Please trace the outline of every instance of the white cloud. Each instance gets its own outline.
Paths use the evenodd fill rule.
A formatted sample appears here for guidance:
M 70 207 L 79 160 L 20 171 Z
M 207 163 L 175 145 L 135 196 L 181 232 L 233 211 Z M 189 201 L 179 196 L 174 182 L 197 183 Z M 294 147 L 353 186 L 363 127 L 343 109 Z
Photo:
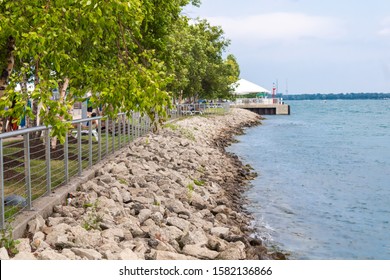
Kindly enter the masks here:
M 390 27 L 386 28 L 382 28 L 382 29 L 378 31 L 378 35 L 383 36 L 390 36 Z
M 251 42 L 290 41 L 306 39 L 329 39 L 340 38 L 346 34 L 343 22 L 340 20 L 328 17 L 314 16 L 298 13 L 285 13 L 280 12 L 253 16 L 241 18 L 239 17 L 211 17 L 207 19 L 213 24 L 222 26 L 222 27 L 228 37 L 234 40 L 243 40 Z
M 390 36 L 390 17 L 387 17 L 382 20 L 381 29 L 376 33 L 380 36 L 381 36 L 385 37 Z

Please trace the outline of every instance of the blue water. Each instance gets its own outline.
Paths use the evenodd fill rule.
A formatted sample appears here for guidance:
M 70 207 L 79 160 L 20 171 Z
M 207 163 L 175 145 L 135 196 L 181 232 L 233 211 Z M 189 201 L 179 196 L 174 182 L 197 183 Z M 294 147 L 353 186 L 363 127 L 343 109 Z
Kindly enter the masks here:
M 233 145 L 228 149 L 239 156 L 245 163 L 249 163 L 259 174 L 246 194 L 250 202 L 247 208 L 255 216 L 255 226 L 259 231 L 260 237 L 269 244 L 291 254 L 290 259 L 390 259 L 390 100 L 352 100 L 354 101 L 336 100 L 332 101 L 291 101 L 291 116 L 266 116 L 262 126 L 246 129 L 246 134 L 238 137 L 239 143 Z

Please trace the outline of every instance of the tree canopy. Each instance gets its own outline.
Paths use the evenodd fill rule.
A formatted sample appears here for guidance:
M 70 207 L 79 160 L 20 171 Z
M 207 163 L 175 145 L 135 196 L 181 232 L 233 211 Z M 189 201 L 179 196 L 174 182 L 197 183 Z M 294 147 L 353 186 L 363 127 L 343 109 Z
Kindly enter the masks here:
M 229 96 L 229 85 L 238 78 L 239 68 L 234 56 L 230 55 L 224 60 L 222 56 L 230 41 L 223 37 L 223 30 L 219 27 L 212 26 L 205 20 L 191 21 L 180 13 L 187 4 L 200 5 L 199 0 L 18 0 L 0 0 L 0 113 L 3 117 L 27 115 L 31 118 L 35 118 L 37 113 L 27 103 L 32 100 L 41 107 L 39 114 L 43 124 L 53 126 L 53 134 L 60 136 L 65 134 L 68 124 L 62 120 L 71 120 L 70 109 L 75 101 L 82 100 L 88 92 L 92 95 L 91 100 L 96 106 L 103 106 L 105 114 L 114 118 L 119 111 L 129 112 L 135 110 L 148 114 L 153 118 L 155 115 L 164 116 L 166 107 L 170 105 L 172 98 L 182 93 L 184 97 L 203 98 L 223 98 Z M 26 84 L 34 83 L 34 91 L 28 92 Z M 58 91 L 58 96 L 53 97 L 53 91 Z M 14 89 L 20 84 L 20 90 Z

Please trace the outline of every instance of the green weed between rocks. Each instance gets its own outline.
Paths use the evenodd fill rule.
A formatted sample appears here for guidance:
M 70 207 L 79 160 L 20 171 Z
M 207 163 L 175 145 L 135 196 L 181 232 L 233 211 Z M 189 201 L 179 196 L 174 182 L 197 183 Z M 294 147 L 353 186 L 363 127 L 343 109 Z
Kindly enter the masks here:
M 188 139 L 192 141 L 195 141 L 195 136 L 192 131 L 191 131 L 187 128 L 182 127 L 178 125 L 170 123 L 168 123 L 163 126 L 163 127 L 169 129 L 170 129 L 174 131 L 179 131 L 182 135 L 183 136 Z
M 170 129 L 174 131 L 178 130 L 179 126 L 171 123 L 167 123 L 162 127 Z
M 12 235 L 13 231 L 13 229 L 10 221 L 8 221 L 5 228 L 0 230 L 0 247 L 4 247 L 7 251 L 9 255 L 9 256 L 13 257 L 14 256 L 19 252 L 16 247 L 20 242 L 21 241 L 15 240 L 14 240 Z
M 194 136 L 193 132 L 188 129 L 184 128 L 182 128 L 181 133 L 184 137 L 192 141 L 193 141 L 197 140 L 195 138 L 195 134 Z
M 206 183 L 202 180 L 199 180 L 195 179 L 193 180 L 195 185 L 200 186 L 202 186 Z
M 82 206 L 85 208 L 91 208 L 90 211 L 87 216 L 84 220 L 82 227 L 88 231 L 94 229 L 96 229 L 100 230 L 100 224 L 102 221 L 103 220 L 101 216 L 97 213 L 96 208 L 97 210 L 98 201 L 93 202 L 95 203 L 86 203 Z
M 194 190 L 195 187 L 193 183 L 189 183 L 187 186 L 187 192 L 188 200 L 191 201 L 192 199 L 192 197 Z

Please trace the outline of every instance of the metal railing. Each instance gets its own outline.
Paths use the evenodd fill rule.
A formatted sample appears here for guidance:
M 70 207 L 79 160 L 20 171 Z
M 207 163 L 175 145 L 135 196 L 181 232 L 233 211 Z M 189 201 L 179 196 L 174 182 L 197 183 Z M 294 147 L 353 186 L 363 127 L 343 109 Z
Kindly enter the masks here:
M 180 104 L 176 105 L 174 109 L 168 110 L 168 114 L 170 115 L 170 118 L 176 118 L 180 117 L 193 115 L 222 114 L 228 111 L 230 107 L 229 103 L 196 103 L 194 104 Z
M 23 210 L 32 210 L 32 203 L 35 199 L 49 194 L 55 189 L 69 182 L 71 177 L 80 176 L 83 170 L 91 167 L 100 161 L 108 155 L 113 153 L 135 139 L 149 132 L 151 125 L 149 117 L 135 112 L 129 117 L 123 113 L 119 114 L 116 120 L 112 120 L 102 117 L 94 117 L 71 121 L 72 127 L 66 135 L 64 143 L 52 143 L 54 139 L 50 135 L 51 127 L 42 126 L 14 131 L 0 134 L 0 228 L 5 228 L 5 222 Z M 226 112 L 229 108 L 229 104 L 182 104 L 173 109 L 167 111 L 171 119 L 196 114 L 217 114 Z
M 281 98 L 238 98 L 240 99 L 236 99 L 236 101 L 231 104 L 234 105 L 239 105 L 244 104 L 248 105 L 253 104 L 262 104 L 266 105 L 277 104 L 283 104 L 283 99 Z

